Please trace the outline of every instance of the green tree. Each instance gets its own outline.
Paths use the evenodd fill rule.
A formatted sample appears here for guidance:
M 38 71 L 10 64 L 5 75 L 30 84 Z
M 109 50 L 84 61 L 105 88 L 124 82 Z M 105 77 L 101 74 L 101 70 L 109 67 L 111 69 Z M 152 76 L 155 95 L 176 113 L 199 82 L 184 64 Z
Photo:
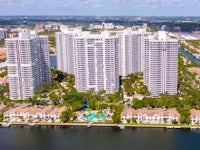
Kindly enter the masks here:
M 186 119 L 186 124 L 190 124 L 191 122 L 191 120 L 188 116 Z
M 180 123 L 184 124 L 187 123 L 185 124 L 190 124 L 191 120 L 190 119 L 190 112 L 189 108 L 185 107 L 183 108 L 178 108 L 178 110 L 181 116 L 180 119 Z
M 97 95 L 99 99 L 104 98 L 106 94 L 106 91 L 105 90 L 101 90 L 97 92 Z
M 136 118 L 132 118 L 132 123 L 137 123 L 137 119 Z
M 86 99 L 87 95 L 87 94 L 82 92 L 69 92 L 64 95 L 63 99 L 65 102 L 66 103 L 71 103 L 77 101 L 81 101 L 82 103 L 86 102 L 87 97 Z
M 177 123 L 178 125 L 178 123 L 175 119 L 171 122 L 176 125 Z
M 6 42 L 2 39 L 0 39 L 0 47 L 4 47 L 5 43 Z
M 60 118 L 61 121 L 64 122 L 64 123 L 69 121 L 72 116 L 73 118 L 73 113 L 71 109 L 67 109 L 67 110 L 62 112 Z
M 57 105 L 59 101 L 59 96 L 54 93 L 51 93 L 49 96 L 50 99 L 53 105 Z
M 122 100 L 122 96 L 120 92 L 116 92 L 112 94 L 107 95 L 109 96 L 108 97 L 109 102 L 120 102 L 118 101 Z
M 7 75 L 8 73 L 6 69 L 4 72 L 3 70 L 0 74 L 0 77 L 3 77 Z
M 186 123 L 186 119 L 185 116 L 181 116 L 180 119 L 180 123 L 182 124 Z
M 89 108 L 94 110 L 98 109 L 98 108 L 97 104 L 98 106 L 97 101 L 96 99 L 91 99 L 88 101 L 89 107 Z
M 114 113 L 114 115 L 112 117 L 113 122 L 116 123 L 120 123 L 121 121 L 121 117 L 119 113 Z
M 120 123 L 121 121 L 121 112 L 123 111 L 124 107 L 124 106 L 125 105 L 121 104 L 115 107 L 112 108 L 116 109 L 114 111 L 114 115 L 112 117 L 113 122 L 116 123 Z
M 150 93 L 146 85 L 144 85 L 143 80 L 143 73 L 139 72 L 133 74 L 129 74 L 127 78 L 128 79 L 124 79 L 123 82 L 124 91 L 128 93 L 137 94 L 141 94 L 146 96 L 150 94 Z
M 104 103 L 102 104 L 100 104 L 100 109 L 106 109 L 110 106 L 108 104 Z
M 73 111 L 78 111 L 82 106 L 82 104 L 78 101 L 74 101 L 76 102 L 72 102 L 71 106 Z
M 0 113 L 0 122 L 3 122 L 4 117 L 3 119 L 3 113 Z

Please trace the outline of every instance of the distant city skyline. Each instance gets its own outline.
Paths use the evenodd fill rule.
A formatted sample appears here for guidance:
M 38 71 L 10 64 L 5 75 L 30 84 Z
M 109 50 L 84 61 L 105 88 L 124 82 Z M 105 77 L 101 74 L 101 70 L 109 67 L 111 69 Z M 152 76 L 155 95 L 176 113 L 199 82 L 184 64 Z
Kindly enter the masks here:
M 77 16 L 81 15 L 86 16 L 90 15 L 95 16 L 200 16 L 200 10 L 199 12 L 200 5 L 200 1 L 196 0 L 142 0 L 144 1 L 138 0 L 55 0 L 57 1 L 51 0 L 45 0 L 41 1 L 35 0 L 0 0 L 1 9 L 0 10 L 0 15 L 77 15 Z

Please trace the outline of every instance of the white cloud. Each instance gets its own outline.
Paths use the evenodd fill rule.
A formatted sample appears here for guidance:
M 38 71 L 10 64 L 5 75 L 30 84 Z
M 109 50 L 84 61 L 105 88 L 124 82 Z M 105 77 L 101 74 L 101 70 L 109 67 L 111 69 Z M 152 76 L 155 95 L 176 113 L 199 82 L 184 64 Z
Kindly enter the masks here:
M 99 8 L 103 6 L 103 5 L 99 3 L 100 4 L 94 4 L 93 7 L 95 8 Z
M 193 0 L 192 3 L 193 6 L 198 7 L 200 6 L 200 1 L 198 0 Z
M 133 5 L 141 7 L 142 5 L 143 7 L 156 8 L 162 6 L 170 5 L 174 6 L 172 5 L 176 6 L 175 5 L 177 6 L 183 4 L 183 1 L 181 0 L 116 0 L 116 2 L 122 5 L 128 5 L 126 6 L 133 4 Z
M 80 7 L 86 7 L 90 6 L 94 8 L 99 8 L 103 6 L 102 0 L 77 0 L 78 2 L 77 6 L 78 5 Z

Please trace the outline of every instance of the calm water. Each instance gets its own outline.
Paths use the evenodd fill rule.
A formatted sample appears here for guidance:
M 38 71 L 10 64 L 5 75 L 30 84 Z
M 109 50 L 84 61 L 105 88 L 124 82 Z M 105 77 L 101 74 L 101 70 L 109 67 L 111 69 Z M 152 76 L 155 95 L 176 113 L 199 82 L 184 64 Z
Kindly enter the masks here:
M 175 129 L 162 129 L 154 128 L 156 129 L 144 128 L 127 128 L 123 130 L 120 130 L 107 127 L 105 128 L 101 128 L 93 127 L 89 129 L 85 127 L 67 127 L 63 128 L 59 127 L 32 127 L 12 127 L 8 128 L 0 128 L 0 149 L 5 150 L 69 150 L 123 150 L 127 149 L 132 150 L 200 150 L 200 131 L 195 131 Z
M 51 68 L 56 68 L 57 66 L 57 56 L 53 55 L 51 55 L 50 58 L 50 64 Z
M 198 59 L 190 53 L 182 48 L 180 46 L 179 48 L 179 52 L 187 57 L 191 60 L 195 62 L 199 65 L 200 65 L 200 59 Z

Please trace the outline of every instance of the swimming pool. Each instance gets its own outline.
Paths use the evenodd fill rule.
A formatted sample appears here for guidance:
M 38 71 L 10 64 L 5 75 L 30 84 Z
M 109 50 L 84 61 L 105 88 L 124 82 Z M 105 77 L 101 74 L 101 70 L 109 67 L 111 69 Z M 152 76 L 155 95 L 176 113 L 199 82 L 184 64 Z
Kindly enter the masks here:
M 98 113 L 94 111 L 90 112 L 89 113 L 85 118 L 85 120 L 89 122 L 97 120 L 98 121 L 102 121 L 106 119 L 106 115 L 103 113 Z

